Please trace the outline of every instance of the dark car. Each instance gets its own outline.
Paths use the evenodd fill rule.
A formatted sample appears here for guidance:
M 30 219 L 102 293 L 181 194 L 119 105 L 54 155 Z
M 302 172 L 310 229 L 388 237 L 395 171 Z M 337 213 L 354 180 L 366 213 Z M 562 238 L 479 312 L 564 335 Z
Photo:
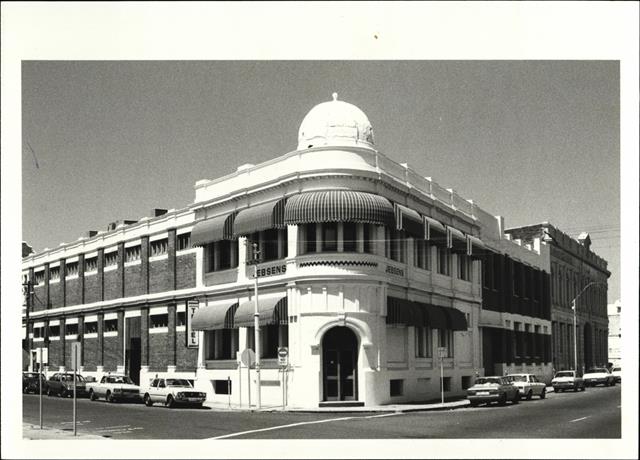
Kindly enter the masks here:
M 44 394 L 47 390 L 47 381 L 42 373 L 34 372 L 28 372 L 26 371 L 22 373 L 22 383 L 23 393 L 28 393 L 32 392 L 35 393 L 39 393 L 40 389 L 40 385 L 38 381 L 38 374 L 42 383 L 42 390 Z
M 47 395 L 49 396 L 56 395 L 64 397 L 71 396 L 73 395 L 73 387 L 74 373 L 56 373 L 47 381 Z M 77 374 L 76 377 L 76 396 L 80 397 L 88 395 L 86 388 L 86 384 L 85 380 L 81 375 Z

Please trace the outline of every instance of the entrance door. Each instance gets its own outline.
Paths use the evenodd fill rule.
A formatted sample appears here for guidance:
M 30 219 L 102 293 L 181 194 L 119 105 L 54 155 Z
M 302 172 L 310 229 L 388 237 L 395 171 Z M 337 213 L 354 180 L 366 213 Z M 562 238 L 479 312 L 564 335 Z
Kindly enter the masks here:
M 127 339 L 126 337 L 125 364 L 125 371 L 135 383 L 139 385 L 140 381 L 141 353 L 140 322 L 140 317 L 133 317 L 131 318 L 127 318 L 126 331 Z
M 590 323 L 585 323 L 584 328 L 583 338 L 584 344 L 583 343 L 584 351 L 584 359 L 585 373 L 593 366 L 593 356 L 592 351 L 593 347 L 592 340 L 592 334 L 591 327 Z
M 328 331 L 323 338 L 322 344 L 323 352 L 323 400 L 328 401 L 342 401 L 357 400 L 357 371 L 358 343 L 355 335 L 348 327 L 335 327 Z

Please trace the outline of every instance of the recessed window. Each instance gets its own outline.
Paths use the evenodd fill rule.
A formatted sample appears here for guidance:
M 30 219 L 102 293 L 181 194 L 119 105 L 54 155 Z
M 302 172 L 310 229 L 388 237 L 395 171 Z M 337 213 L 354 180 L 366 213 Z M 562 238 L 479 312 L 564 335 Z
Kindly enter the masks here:
M 156 328 L 167 327 L 168 325 L 168 314 L 158 314 L 156 315 L 150 315 L 150 319 L 149 326 L 151 329 Z
M 304 224 L 304 231 L 305 235 L 304 246 L 305 253 L 315 253 L 316 251 L 317 238 L 316 231 L 316 223 Z
M 163 255 L 167 253 L 168 247 L 168 239 L 165 239 L 153 241 L 150 244 L 150 257 L 154 257 Z
M 447 392 L 451 391 L 451 377 L 444 377 L 441 381 L 442 390 L 445 392 Z
M 322 250 L 325 252 L 333 252 L 337 251 L 337 238 L 338 240 L 337 232 L 337 228 L 338 224 L 335 222 L 327 222 L 322 225 Z
M 70 263 L 66 264 L 66 277 L 70 277 L 78 275 L 78 263 L 76 262 L 72 262 L 74 263 Z
M 114 252 L 105 253 L 104 256 L 104 267 L 113 266 L 117 265 L 117 257 L 118 259 L 117 251 L 112 251 Z
M 42 271 L 35 272 L 34 275 L 34 281 L 36 285 L 44 283 L 44 277 L 45 273 L 44 270 L 40 270 Z
M 438 347 L 442 347 L 446 348 L 446 357 L 453 357 L 453 331 L 449 329 L 438 329 Z
M 139 245 L 137 246 L 129 247 L 125 249 L 125 261 L 127 262 L 131 262 L 135 261 L 140 260 L 141 256 L 141 246 Z
M 415 356 L 421 358 L 426 358 L 432 356 L 431 351 L 431 346 L 432 340 L 431 329 L 427 327 L 415 327 Z
M 402 396 L 403 394 L 403 388 L 404 380 L 402 379 L 391 379 L 390 382 L 390 396 L 393 397 L 398 396 Z
M 60 326 L 58 325 L 54 325 L 56 326 L 49 326 L 49 336 L 52 337 L 58 337 L 60 334 Z
M 387 228 L 385 230 L 385 251 L 386 257 L 398 262 L 403 263 L 405 262 L 406 235 L 405 235 L 404 231 Z
M 457 275 L 458 279 L 464 280 L 466 281 L 470 281 L 470 258 L 465 254 L 458 254 L 457 259 L 458 263 L 457 268 Z
M 191 241 L 191 233 L 189 232 L 190 233 L 186 233 L 178 235 L 177 248 L 180 252 L 180 250 L 185 250 L 190 249 Z
M 350 222 L 345 222 L 343 225 L 343 252 L 357 252 L 357 224 Z
M 234 268 L 238 266 L 238 245 L 237 240 L 223 240 L 207 244 L 204 249 L 205 259 L 205 272 L 209 273 Z
M 225 380 L 215 380 L 213 381 L 214 393 L 217 394 L 223 394 L 228 395 L 232 394 L 232 384 L 231 380 L 223 379 Z
M 59 280 L 60 278 L 60 271 L 59 267 L 51 267 L 49 273 L 49 279 L 53 281 L 54 280 Z
M 34 338 L 43 338 L 44 336 L 44 327 L 40 326 L 41 327 L 34 327 L 33 330 L 33 334 Z
M 236 359 L 236 354 L 239 350 L 239 329 L 219 329 L 221 330 L 205 331 L 205 360 L 229 360 Z
M 288 325 L 269 325 L 261 328 L 260 332 L 261 348 L 261 358 L 271 359 L 277 357 L 277 349 L 280 347 L 288 347 Z M 247 339 L 246 348 L 249 348 L 255 351 L 254 342 L 255 344 L 255 337 L 254 328 L 252 327 L 247 328 Z
M 426 240 L 420 239 L 414 239 L 414 265 L 419 268 L 426 270 L 430 270 L 430 258 L 429 258 L 431 247 Z
M 437 273 L 448 276 L 450 275 L 450 252 L 447 248 L 439 246 L 437 249 Z
M 375 235 L 375 227 L 371 224 L 363 224 L 364 252 L 370 254 L 374 253 L 374 248 L 373 239 L 372 235 Z
M 185 326 L 186 324 L 186 312 L 182 311 L 181 312 L 177 312 L 176 319 L 176 326 Z
M 65 335 L 77 335 L 78 333 L 78 324 L 76 323 L 72 323 L 74 324 L 65 324 Z
M 465 390 L 472 386 L 471 381 L 471 376 L 462 376 L 461 379 L 461 385 L 463 390 Z
M 85 272 L 89 272 L 96 271 L 97 269 L 97 257 L 90 257 L 92 258 L 85 259 L 85 266 L 84 268 Z
M 258 243 L 259 257 L 259 262 L 266 262 L 281 259 L 287 257 L 288 252 L 287 245 L 287 228 L 281 229 L 270 229 L 259 232 L 255 232 L 247 237 L 248 244 L 247 248 L 248 252 L 247 257 L 247 261 L 254 261 L 255 257 L 253 249 L 253 243 Z
M 105 320 L 104 323 L 104 332 L 117 332 L 118 330 L 118 323 L 117 319 L 113 319 L 109 320 Z
M 95 320 L 90 322 L 85 322 L 84 325 L 84 333 L 86 334 L 90 334 L 97 333 L 98 331 L 98 324 Z

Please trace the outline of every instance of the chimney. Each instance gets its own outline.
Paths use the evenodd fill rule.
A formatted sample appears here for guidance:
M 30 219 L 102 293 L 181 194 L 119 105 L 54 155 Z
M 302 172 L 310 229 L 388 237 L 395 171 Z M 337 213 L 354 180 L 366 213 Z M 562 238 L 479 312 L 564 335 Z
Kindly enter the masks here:
M 150 213 L 151 217 L 158 217 L 163 215 L 167 213 L 167 209 L 155 208 L 153 208 Z
M 97 235 L 98 232 L 94 230 L 89 230 L 85 232 L 83 236 L 86 238 L 90 238 L 96 235 Z
M 111 231 L 115 230 L 118 224 L 118 221 L 113 222 L 109 223 L 107 227 L 107 231 Z

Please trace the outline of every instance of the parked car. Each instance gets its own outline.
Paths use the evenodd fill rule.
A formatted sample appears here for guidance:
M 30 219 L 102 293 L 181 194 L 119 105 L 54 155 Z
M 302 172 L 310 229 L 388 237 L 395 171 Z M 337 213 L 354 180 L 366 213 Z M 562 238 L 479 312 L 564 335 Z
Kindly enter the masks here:
M 474 385 L 467 389 L 467 396 L 472 406 L 476 406 L 481 403 L 497 402 L 501 405 L 505 405 L 508 400 L 515 404 L 519 403 L 520 393 L 517 387 L 513 384 L 509 378 L 501 376 L 490 376 L 477 378 Z
M 22 385 L 23 393 L 29 393 L 31 392 L 36 393 L 40 393 L 40 384 L 38 380 L 38 376 L 40 376 L 40 380 L 42 383 L 42 392 L 46 394 L 47 388 L 47 382 L 44 374 L 36 372 L 32 372 L 24 371 L 22 374 Z
M 109 402 L 115 402 L 125 400 L 140 402 L 139 386 L 135 385 L 128 375 L 122 374 L 108 374 L 101 377 L 100 382 L 87 383 L 87 389 L 89 393 L 89 398 L 94 401 L 102 397 Z
M 614 367 L 612 370 L 612 375 L 613 375 L 615 380 L 617 383 L 621 383 L 621 367 Z
M 143 399 L 147 406 L 151 406 L 157 402 L 165 404 L 165 406 L 170 407 L 177 405 L 186 405 L 198 407 L 202 407 L 203 402 L 206 400 L 206 393 L 195 391 L 189 380 L 176 378 L 157 378 L 152 380 L 148 388 L 145 389 Z
M 526 397 L 527 400 L 531 400 L 534 395 L 543 400 L 546 396 L 546 384 L 538 380 L 534 374 L 520 373 L 522 374 L 509 374 L 507 376 L 518 389 L 522 397 Z
M 586 386 L 595 386 L 601 384 L 605 386 L 611 386 L 615 385 L 615 378 L 607 368 L 601 367 L 603 368 L 591 368 L 584 374 L 583 378 Z
M 55 373 L 47 380 L 47 395 L 50 396 L 57 395 L 62 397 L 73 396 L 74 380 L 74 373 Z M 76 396 L 80 397 L 88 395 L 87 394 L 84 378 L 80 374 L 76 374 Z
M 557 393 L 562 392 L 567 389 L 573 389 L 573 391 L 585 391 L 585 383 L 583 379 L 577 375 L 576 371 L 572 370 L 565 370 L 557 372 L 551 382 L 555 392 Z

